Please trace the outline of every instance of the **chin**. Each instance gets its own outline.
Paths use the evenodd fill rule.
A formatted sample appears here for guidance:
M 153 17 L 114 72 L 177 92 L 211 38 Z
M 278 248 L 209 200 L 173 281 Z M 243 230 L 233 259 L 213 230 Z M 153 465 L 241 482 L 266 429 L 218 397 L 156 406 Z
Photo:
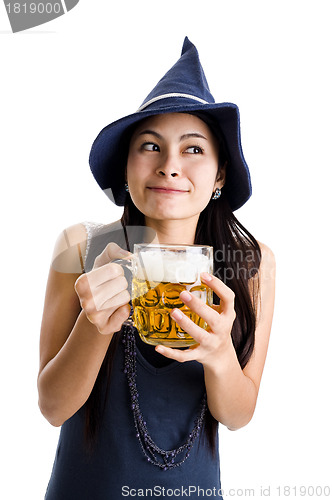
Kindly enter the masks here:
M 168 210 L 164 208 L 160 210 L 149 211 L 145 215 L 149 218 L 154 220 L 163 221 L 178 220 L 183 220 L 183 221 L 199 217 L 199 213 L 186 212 L 182 211 L 178 208 L 174 210 Z
M 193 212 L 193 206 L 198 204 L 197 200 L 185 203 L 180 201 L 176 201 L 163 199 L 158 203 L 154 202 L 153 204 L 150 199 L 145 203 L 136 204 L 137 208 L 147 217 L 151 219 L 158 220 L 181 220 L 190 219 L 194 217 L 198 217 L 201 212 L 206 206 L 201 199 L 198 208 Z

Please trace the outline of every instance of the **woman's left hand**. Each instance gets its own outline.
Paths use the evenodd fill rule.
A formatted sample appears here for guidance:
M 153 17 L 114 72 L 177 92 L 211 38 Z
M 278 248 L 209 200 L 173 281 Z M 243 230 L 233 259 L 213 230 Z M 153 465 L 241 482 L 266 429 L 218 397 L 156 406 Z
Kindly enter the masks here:
M 211 307 L 189 292 L 185 291 L 180 294 L 181 299 L 191 310 L 199 315 L 207 324 L 209 328 L 205 330 L 197 325 L 178 309 L 173 309 L 171 316 L 182 329 L 196 340 L 197 344 L 185 350 L 176 349 L 160 345 L 156 347 L 156 351 L 168 358 L 181 362 L 195 360 L 201 362 L 205 367 L 214 366 L 220 362 L 220 356 L 232 346 L 231 331 L 236 315 L 234 307 L 234 302 L 235 296 L 234 292 L 219 279 L 207 273 L 202 273 L 201 278 L 204 283 L 215 292 L 220 299 L 220 304 Z

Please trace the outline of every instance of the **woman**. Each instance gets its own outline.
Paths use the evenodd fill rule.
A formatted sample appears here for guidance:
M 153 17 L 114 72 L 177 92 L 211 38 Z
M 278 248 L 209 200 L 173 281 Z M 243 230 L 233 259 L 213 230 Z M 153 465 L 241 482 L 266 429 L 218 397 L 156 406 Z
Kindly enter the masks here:
M 65 230 L 57 242 L 47 288 L 41 334 L 41 357 L 38 381 L 41 411 L 53 425 L 62 427 L 52 474 L 46 495 L 46 499 L 117 499 L 123 496 L 189 496 L 196 498 L 203 495 L 221 498 L 218 449 L 218 421 L 232 430 L 245 426 L 253 416 L 266 355 L 273 313 L 274 293 L 274 260 L 272 252 L 264 245 L 258 243 L 233 215 L 233 211 L 243 205 L 251 195 L 250 175 L 241 150 L 238 108 L 231 103 L 216 104 L 211 94 L 195 46 L 186 37 L 180 59 L 160 81 L 137 112 L 104 128 L 94 142 L 90 156 L 91 169 L 99 185 L 116 204 L 125 206 L 122 221 L 107 225 L 79 224 Z M 129 257 L 134 242 L 144 241 L 164 243 L 213 245 L 214 251 L 215 275 L 203 274 L 201 279 L 214 291 L 215 305 L 211 308 L 189 293 L 183 292 L 180 298 L 209 324 L 208 332 L 195 325 L 176 308 L 171 317 L 198 342 L 193 349 L 174 349 L 158 345 L 155 349 L 140 340 L 135 330 L 126 324 L 130 311 L 128 285 L 121 266 L 112 261 Z

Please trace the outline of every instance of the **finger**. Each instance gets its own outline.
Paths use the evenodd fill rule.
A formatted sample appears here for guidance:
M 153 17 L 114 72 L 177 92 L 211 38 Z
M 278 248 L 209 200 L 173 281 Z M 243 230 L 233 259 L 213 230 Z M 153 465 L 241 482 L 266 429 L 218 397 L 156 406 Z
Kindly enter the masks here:
M 112 314 L 115 309 L 129 303 L 131 299 L 130 295 L 127 289 L 125 289 L 106 301 L 100 308 L 99 310 L 110 310 L 110 314 Z
M 120 331 L 123 323 L 123 322 L 127 320 L 130 314 L 131 310 L 130 306 L 127 304 L 123 306 L 116 309 L 116 310 L 109 319 L 108 327 L 109 326 L 114 332 Z
M 90 288 L 87 277 L 83 280 L 76 280 L 74 287 L 80 301 L 81 306 L 88 314 L 92 314 L 93 312 L 107 309 L 111 307 L 118 306 L 118 294 L 123 293 L 122 297 L 125 297 L 124 303 L 128 303 L 130 300 L 130 295 L 128 289 L 128 283 L 123 275 L 97 288 Z
M 126 258 L 127 257 L 133 254 L 121 248 L 120 246 L 113 242 L 112 242 L 108 244 L 100 255 L 96 257 L 93 268 L 96 268 L 101 267 L 116 259 Z
M 120 330 L 124 321 L 129 318 L 130 312 L 130 306 L 127 304 L 116 309 L 113 314 L 109 317 L 104 322 L 99 324 L 97 328 L 101 334 L 108 334 L 113 333 Z M 91 321 L 89 317 L 87 318 Z
M 113 323 L 112 319 L 114 315 L 114 320 L 116 323 L 119 313 L 117 312 L 120 308 L 123 312 L 129 311 L 127 316 L 125 319 L 128 317 L 131 309 L 128 302 L 129 294 L 127 290 L 118 294 L 109 301 L 108 302 L 108 307 L 104 307 L 103 309 L 96 309 L 94 305 L 91 308 L 89 302 L 86 302 L 84 307 L 85 313 L 89 321 L 94 324 L 98 327 L 99 331 L 108 329 L 109 325 Z
M 227 314 L 234 312 L 234 305 L 235 295 L 233 291 L 218 278 L 205 272 L 201 274 L 201 279 L 208 287 L 212 289 L 221 300 L 223 304 L 222 313 Z
M 120 276 L 124 276 L 124 271 L 122 266 L 118 264 L 112 263 L 108 263 L 101 267 L 94 269 L 85 275 L 89 285 L 91 289 L 95 289 L 100 286 Z
M 185 350 L 181 350 L 164 346 L 162 345 L 158 345 L 155 349 L 158 353 L 170 359 L 176 360 L 177 361 L 181 363 L 188 361 L 192 361 L 196 359 L 197 357 L 197 353 L 195 352 L 199 345 L 197 345 L 192 348 L 187 349 Z
M 180 298 L 188 307 L 205 321 L 213 332 L 217 328 L 220 323 L 220 314 L 200 299 L 193 294 L 187 291 L 180 292 Z M 175 319 L 185 331 L 187 331 L 185 327 L 186 319 L 181 317 L 181 325 L 178 319 Z M 175 315 L 180 316 L 178 313 L 178 310 L 174 311 Z
M 126 302 L 130 302 L 130 297 L 128 289 L 128 283 L 125 277 L 123 275 L 116 278 L 93 290 L 92 296 L 97 310 L 102 310 L 113 306 L 114 302 L 119 294 L 125 292 L 127 298 Z
M 200 344 L 204 339 L 208 333 L 200 327 L 193 322 L 190 318 L 179 309 L 173 309 L 170 314 L 172 318 L 181 328 L 183 330 L 191 336 Z

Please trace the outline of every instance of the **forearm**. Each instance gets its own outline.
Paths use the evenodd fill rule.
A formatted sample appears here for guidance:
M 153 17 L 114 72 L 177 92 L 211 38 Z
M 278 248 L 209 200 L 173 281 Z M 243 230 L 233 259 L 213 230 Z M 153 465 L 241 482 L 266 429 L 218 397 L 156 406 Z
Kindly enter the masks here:
M 54 358 L 49 361 L 41 371 L 38 378 L 39 404 L 42 413 L 52 425 L 59 426 L 76 412 L 87 400 L 93 387 L 110 342 L 113 335 L 101 335 L 93 324 L 88 321 L 83 310 L 79 315 L 73 329 L 64 345 Z
M 244 374 L 238 361 L 233 344 L 230 344 L 216 365 L 204 366 L 204 371 L 208 405 L 211 413 L 217 420 L 232 430 L 235 430 L 246 425 L 252 418 L 255 408 L 257 397 L 257 390 L 253 381 Z

